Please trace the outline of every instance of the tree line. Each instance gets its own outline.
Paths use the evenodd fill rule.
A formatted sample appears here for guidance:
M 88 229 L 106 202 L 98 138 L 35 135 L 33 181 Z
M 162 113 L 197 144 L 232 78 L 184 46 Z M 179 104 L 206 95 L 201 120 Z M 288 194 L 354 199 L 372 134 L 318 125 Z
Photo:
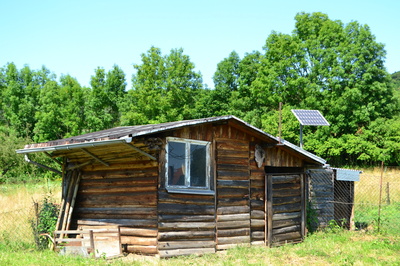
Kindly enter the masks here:
M 9 63 L 0 69 L 0 141 L 2 148 L 0 155 L 0 179 L 33 171 L 20 163 L 21 158 L 16 156 L 14 150 L 30 142 L 43 142 L 119 126 L 147 124 L 232 114 L 273 135 L 278 136 L 278 106 L 282 101 L 282 137 L 295 144 L 299 144 L 299 124 L 290 109 L 319 109 L 330 123 L 329 127 L 304 127 L 304 148 L 328 160 L 330 164 L 337 166 L 352 165 L 374 165 L 381 160 L 388 164 L 398 165 L 400 161 L 399 72 L 393 73 L 393 79 L 384 67 L 385 51 L 383 45 L 376 41 L 368 26 L 353 22 L 345 24 L 338 20 L 332 20 L 324 13 L 298 13 L 295 18 L 295 28 L 291 34 L 273 32 L 267 37 L 263 50 L 246 53 L 242 58 L 234 51 L 220 62 L 213 77 L 215 88 L 210 90 L 203 83 L 201 73 L 195 71 L 195 65 L 181 49 L 173 49 L 167 54 L 163 54 L 159 48 L 153 47 L 141 55 L 141 62 L 134 65 L 135 73 L 132 77 L 132 87 L 127 89 L 126 74 L 115 64 L 109 71 L 99 66 L 91 77 L 89 87 L 81 86 L 75 78 L 69 75 L 63 75 L 58 79 L 46 66 L 34 71 L 27 66 L 20 69 L 13 63 Z

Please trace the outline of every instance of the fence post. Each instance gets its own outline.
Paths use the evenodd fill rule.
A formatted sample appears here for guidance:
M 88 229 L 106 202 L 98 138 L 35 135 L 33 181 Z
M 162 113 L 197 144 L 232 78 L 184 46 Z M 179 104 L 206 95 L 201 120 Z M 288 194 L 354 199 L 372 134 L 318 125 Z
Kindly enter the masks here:
M 380 231 L 380 219 L 381 221 L 380 217 L 381 209 L 382 193 L 382 183 L 384 168 L 384 163 L 382 160 L 381 164 L 381 168 L 380 185 L 380 189 L 379 200 L 378 217 L 378 234 Z
M 389 182 L 387 182 L 386 191 L 386 204 L 389 205 L 390 205 L 390 190 L 389 185 L 390 187 Z

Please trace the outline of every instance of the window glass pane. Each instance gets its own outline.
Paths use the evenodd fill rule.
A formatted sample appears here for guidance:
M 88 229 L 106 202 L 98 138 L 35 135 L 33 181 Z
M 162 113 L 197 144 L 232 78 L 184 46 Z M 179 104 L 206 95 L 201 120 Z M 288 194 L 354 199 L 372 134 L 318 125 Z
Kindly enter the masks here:
M 206 146 L 204 145 L 191 144 L 190 147 L 190 186 L 201 187 L 206 187 Z
M 184 143 L 176 142 L 169 142 L 168 145 L 168 185 L 173 186 L 184 186 L 185 184 L 185 145 Z

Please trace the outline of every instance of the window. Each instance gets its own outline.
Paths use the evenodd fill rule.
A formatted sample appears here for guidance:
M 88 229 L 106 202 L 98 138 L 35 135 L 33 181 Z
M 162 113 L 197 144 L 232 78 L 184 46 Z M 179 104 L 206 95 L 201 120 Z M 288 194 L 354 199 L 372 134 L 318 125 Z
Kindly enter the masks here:
M 169 192 L 184 193 L 211 194 L 213 193 L 210 188 L 210 142 L 175 138 L 167 138 L 166 167 L 166 187 Z

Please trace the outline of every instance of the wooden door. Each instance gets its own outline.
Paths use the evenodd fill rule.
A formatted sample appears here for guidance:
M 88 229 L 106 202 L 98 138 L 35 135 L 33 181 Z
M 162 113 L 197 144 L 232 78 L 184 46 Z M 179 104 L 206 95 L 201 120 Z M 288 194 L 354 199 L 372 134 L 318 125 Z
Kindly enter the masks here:
M 304 182 L 305 174 L 298 168 L 289 168 L 285 169 L 280 169 L 280 171 L 288 171 L 285 173 L 266 173 L 266 192 L 267 198 L 265 206 L 266 215 L 266 245 L 270 246 L 278 246 L 287 243 L 301 242 L 305 233 L 305 195 Z

